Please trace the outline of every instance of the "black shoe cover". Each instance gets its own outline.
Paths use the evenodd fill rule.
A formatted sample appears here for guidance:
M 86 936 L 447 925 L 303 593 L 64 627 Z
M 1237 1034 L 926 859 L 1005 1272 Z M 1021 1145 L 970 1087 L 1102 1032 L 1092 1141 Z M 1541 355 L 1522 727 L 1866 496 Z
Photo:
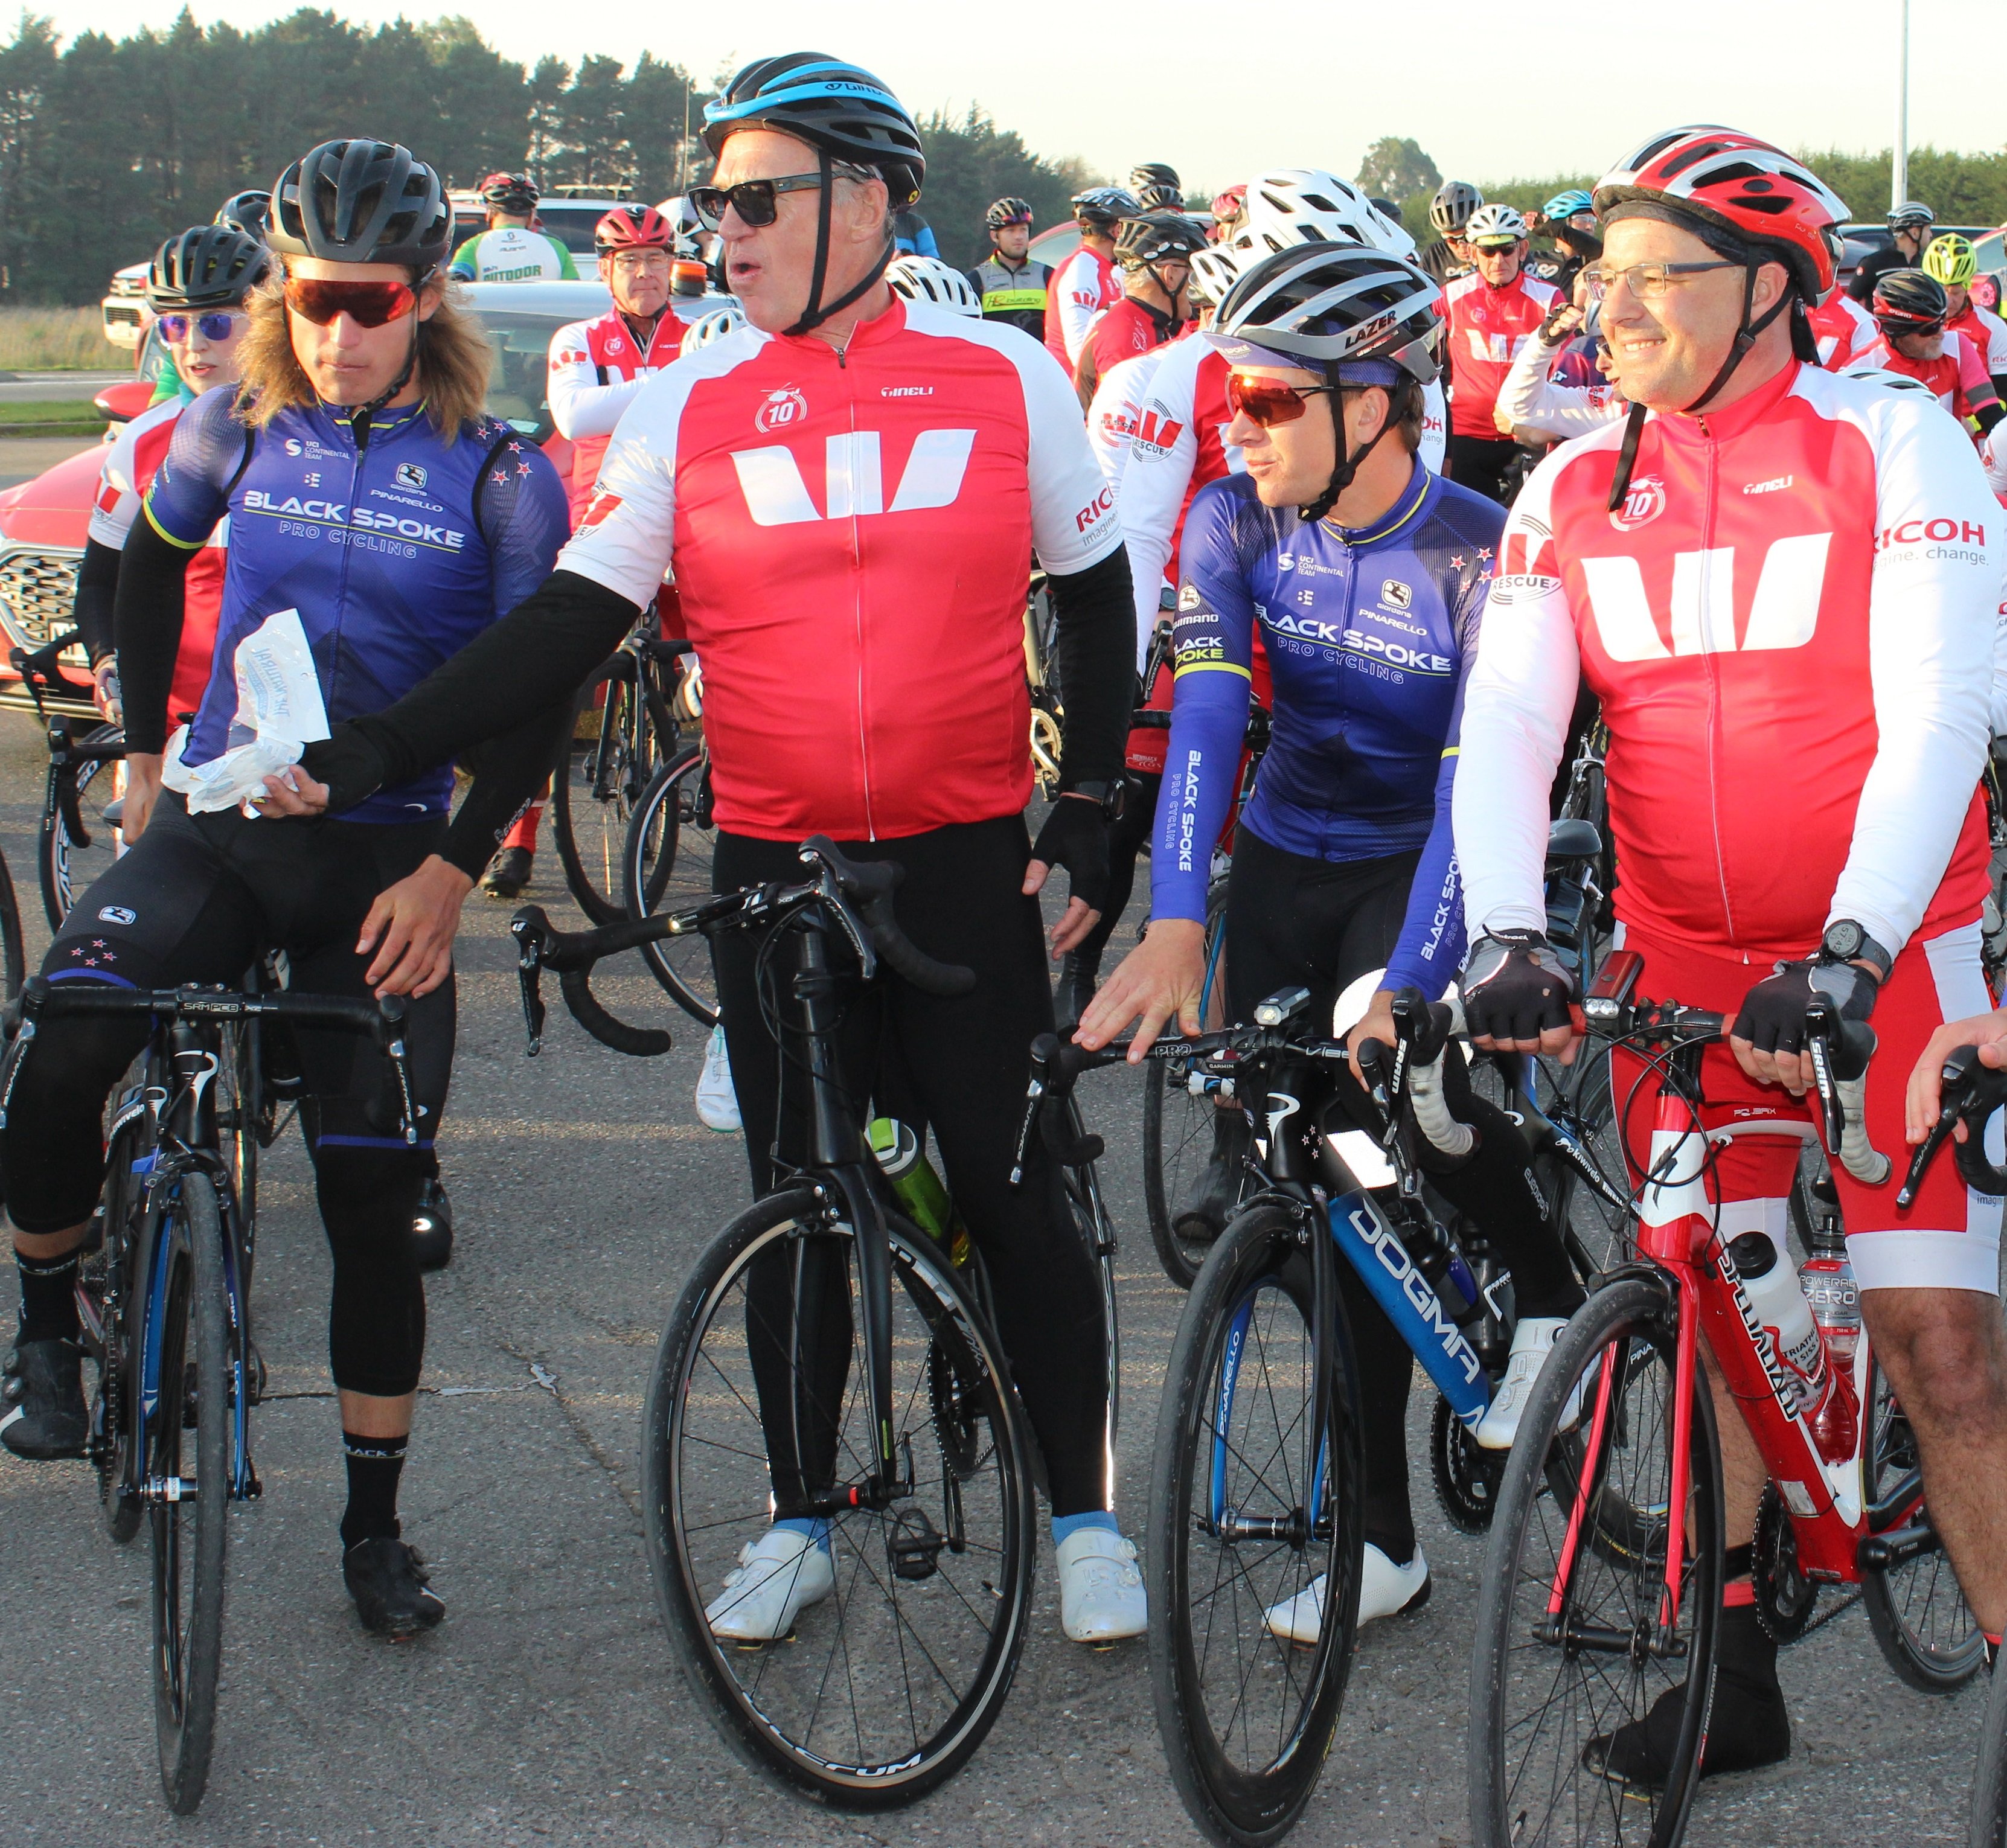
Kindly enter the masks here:
M 29 1460 L 49 1460 L 83 1455 L 90 1423 L 81 1380 L 82 1349 L 66 1338 L 18 1342 L 15 1352 L 16 1370 L 8 1381 L 5 1398 L 0 1401 L 0 1441 L 11 1453 Z
M 1753 1609 L 1744 1606 L 1722 1612 L 1713 1702 L 1700 1767 L 1702 1778 L 1751 1770 L 1781 1762 L 1790 1755 L 1790 1727 L 1787 1709 L 1776 1677 L 1776 1643 L 1762 1632 Z M 1616 1781 L 1655 1790 L 1663 1787 L 1681 1716 L 1681 1691 L 1670 1688 L 1656 1700 L 1643 1722 L 1632 1722 L 1591 1740 L 1583 1752 L 1585 1764 Z
M 494 856 L 480 884 L 485 895 L 497 900 L 508 900 L 519 897 L 530 880 L 534 855 L 529 849 L 513 847 L 503 848 Z
M 1205 1166 L 1173 1216 L 1173 1230 L 1179 1238 L 1193 1243 L 1211 1243 L 1218 1238 L 1239 1199 L 1245 1177 L 1245 1166 L 1252 1130 L 1239 1109 L 1217 1111 L 1214 1130 L 1214 1144 Z
M 421 1554 L 401 1538 L 386 1536 L 363 1540 L 347 1550 L 343 1560 L 344 1579 L 365 1629 L 396 1639 L 407 1638 L 437 1625 L 446 1614 L 443 1601 L 429 1589 L 429 1577 Z

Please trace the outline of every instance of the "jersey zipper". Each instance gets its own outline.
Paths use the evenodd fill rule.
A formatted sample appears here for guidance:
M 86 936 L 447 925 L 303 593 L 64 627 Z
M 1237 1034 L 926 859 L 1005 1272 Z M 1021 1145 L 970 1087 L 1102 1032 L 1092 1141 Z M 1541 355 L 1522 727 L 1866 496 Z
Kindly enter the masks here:
M 1719 445 L 1704 415 L 1696 418 L 1703 442 L 1703 489 L 1698 594 L 1698 637 L 1707 672 L 1709 696 L 1706 745 L 1708 765 L 1707 788 L 1709 815 L 1716 865 L 1717 880 L 1729 943 L 1736 946 L 1737 931 L 1722 839 L 1720 749 L 1722 722 L 1721 680 L 1716 653 L 1705 645 L 1712 633 L 1712 575 L 1705 563 L 1715 536 Z M 1727 614 L 1732 635 L 1733 605 Z
M 854 383 L 848 380 L 845 347 L 834 349 L 839 370 L 845 374 L 845 399 L 851 439 L 848 448 L 850 506 L 848 524 L 852 554 L 851 573 L 853 590 L 853 619 L 855 657 L 854 686 L 866 839 L 877 839 L 873 799 L 871 760 L 866 698 L 866 672 L 863 576 L 855 493 L 859 436 Z

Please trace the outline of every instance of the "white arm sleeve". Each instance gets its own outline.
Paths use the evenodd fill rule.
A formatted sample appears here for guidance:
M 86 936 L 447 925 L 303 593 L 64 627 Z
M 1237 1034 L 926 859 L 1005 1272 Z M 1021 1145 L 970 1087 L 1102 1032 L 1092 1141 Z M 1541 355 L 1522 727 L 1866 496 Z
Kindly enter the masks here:
M 1500 390 L 1497 409 L 1515 428 L 1525 426 L 1554 440 L 1567 440 L 1622 418 L 1628 404 L 1614 390 L 1572 386 L 1554 382 L 1549 372 L 1561 347 L 1543 346 L 1535 336 L 1524 342 Z
M 1490 585 L 1475 663 L 1466 689 L 1452 809 L 1458 864 L 1462 872 L 1469 935 L 1505 928 L 1546 929 L 1544 876 L 1549 792 L 1564 745 L 1581 669 L 1576 635 L 1554 559 L 1547 514 L 1558 456 L 1539 467 L 1518 499 L 1500 543 L 1500 564 L 1515 574 L 1496 577 Z
M 1206 356 L 1201 337 L 1195 336 L 1170 348 L 1149 382 L 1142 409 L 1145 418 L 1154 418 L 1150 440 L 1133 438 L 1122 477 L 1120 505 L 1129 554 L 1136 615 L 1138 667 L 1141 668 L 1160 613 L 1160 592 L 1168 571 L 1175 569 L 1172 545 L 1197 463 L 1197 444 L 1193 413 L 1197 364 Z
M 1079 250 L 1063 264 L 1052 285 L 1060 295 L 1059 322 L 1070 368 L 1075 368 L 1091 326 L 1101 311 L 1099 278 L 1091 252 Z
M 1116 490 L 1105 478 L 1088 440 L 1077 394 L 1046 349 L 1026 335 L 996 342 L 1016 365 L 1024 393 L 1028 439 L 1028 460 L 1033 546 L 1040 565 L 1049 573 L 1063 576 L 1079 573 L 1105 558 L 1123 545 L 1123 526 L 1116 507 Z
M 2001 580 L 1998 546 L 2001 507 L 1988 493 L 1970 441 L 1956 422 L 1910 393 L 1887 393 L 1862 410 L 1877 456 L 1877 543 L 1869 599 L 1869 657 L 1878 746 L 1862 788 L 1848 859 L 1836 887 L 1828 919 L 1853 918 L 1893 954 L 1904 947 L 1942 881 L 1985 760 Z
M 572 538 L 559 554 L 556 568 L 582 575 L 640 607 L 647 606 L 669 571 L 675 534 L 676 447 L 679 425 L 693 383 L 728 369 L 731 361 L 704 364 L 700 355 L 645 379 L 642 390 L 616 430 L 601 465 L 591 500 Z M 749 348 L 737 348 L 741 361 Z
M 602 385 L 587 342 L 585 322 L 563 326 L 552 337 L 548 355 L 548 398 L 552 420 L 559 434 L 570 439 L 612 435 L 627 407 L 638 397 L 647 376 Z

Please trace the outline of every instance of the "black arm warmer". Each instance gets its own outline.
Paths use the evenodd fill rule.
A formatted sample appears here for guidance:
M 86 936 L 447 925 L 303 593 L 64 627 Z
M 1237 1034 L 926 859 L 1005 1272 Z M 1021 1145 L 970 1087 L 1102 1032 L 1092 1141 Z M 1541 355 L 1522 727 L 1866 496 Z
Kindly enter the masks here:
M 1067 787 L 1088 780 L 1114 781 L 1123 773 L 1126 739 L 1136 695 L 1136 622 L 1129 562 L 1123 546 L 1081 573 L 1048 578 L 1056 612 L 1057 676 L 1063 703 L 1062 758 Z
M 1549 224 L 1549 230 L 1557 242 L 1563 244 L 1575 255 L 1588 263 L 1597 261 L 1602 255 L 1603 241 L 1595 234 L 1564 223 Z
M 435 765 L 460 757 L 487 740 L 503 740 L 549 715 L 553 688 L 570 694 L 616 648 L 640 612 L 633 603 L 582 576 L 558 570 L 541 587 L 390 707 L 334 725 L 331 739 L 308 745 L 302 762 L 309 775 L 331 786 L 330 812 L 340 814 L 383 787 L 400 785 Z M 554 743 L 535 759 L 537 778 L 548 773 L 556 747 Z
M 442 856 L 472 880 L 478 880 L 524 804 L 537 795 L 551 774 L 562 739 L 570 728 L 575 704 L 568 698 L 540 713 L 510 733 L 460 755 L 473 780 L 449 828 Z
M 1973 417 L 1982 436 L 1990 433 L 2007 413 L 2002 403 L 1995 403 L 1974 411 Z
M 93 670 L 116 649 L 114 605 L 122 555 L 118 551 L 94 540 L 87 539 L 77 574 L 73 619 Z
M 171 728 L 167 711 L 184 619 L 185 573 L 194 552 L 163 538 L 144 517 L 135 522 L 118 561 L 114 626 L 128 749 L 141 754 L 163 753 Z

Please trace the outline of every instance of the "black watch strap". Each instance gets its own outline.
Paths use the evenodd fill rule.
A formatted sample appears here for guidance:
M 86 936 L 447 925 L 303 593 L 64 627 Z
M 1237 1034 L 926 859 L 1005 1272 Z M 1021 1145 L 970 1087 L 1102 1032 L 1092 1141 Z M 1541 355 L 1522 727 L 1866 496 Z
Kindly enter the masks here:
M 1086 798 L 1099 804 L 1104 818 L 1110 821 L 1120 818 L 1127 788 L 1127 778 L 1088 779 L 1066 786 L 1062 794 Z

